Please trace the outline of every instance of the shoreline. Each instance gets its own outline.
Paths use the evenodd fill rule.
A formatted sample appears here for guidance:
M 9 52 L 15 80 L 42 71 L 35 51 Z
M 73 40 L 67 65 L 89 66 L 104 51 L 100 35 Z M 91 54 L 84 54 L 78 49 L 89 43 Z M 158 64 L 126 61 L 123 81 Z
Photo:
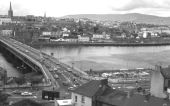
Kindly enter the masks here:
M 45 42 L 46 43 L 42 42 L 38 42 L 30 44 L 30 45 L 34 47 L 44 46 L 48 46 L 52 47 L 57 46 L 121 46 L 126 47 L 131 46 L 133 47 L 138 46 L 142 46 L 140 47 L 145 46 L 166 46 L 170 45 L 170 42 L 162 43 L 116 43 L 112 42 L 114 43 L 110 42 L 101 43 L 97 42 L 95 43 L 87 42 L 82 42 L 84 43 L 80 42 L 47 42 L 49 43 Z

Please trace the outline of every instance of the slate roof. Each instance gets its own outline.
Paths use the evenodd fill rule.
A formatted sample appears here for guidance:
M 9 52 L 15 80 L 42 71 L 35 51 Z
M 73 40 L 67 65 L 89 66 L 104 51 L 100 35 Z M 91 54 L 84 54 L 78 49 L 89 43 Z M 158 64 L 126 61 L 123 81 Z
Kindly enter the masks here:
M 166 106 L 170 106 L 170 100 L 166 100 L 161 98 L 153 97 L 155 96 L 149 96 L 151 97 L 147 100 L 149 101 L 146 101 L 146 97 L 142 95 L 138 94 L 134 95 L 130 98 L 125 101 L 124 105 L 121 106 L 165 106 L 162 104 L 166 104 Z
M 85 84 L 84 84 L 81 86 L 72 91 L 73 92 L 84 96 L 91 97 L 95 96 L 98 91 L 100 90 L 102 83 L 102 81 L 107 80 L 105 79 L 103 80 L 93 80 Z
M 114 106 L 163 106 L 163 104 L 166 104 L 166 106 L 170 106 L 170 100 L 166 100 L 161 98 L 153 97 L 155 96 L 150 96 L 148 100 L 147 100 L 145 96 L 140 94 L 135 94 L 133 95 L 129 98 L 127 98 L 126 94 L 121 91 L 115 90 L 116 91 L 112 91 L 112 93 L 102 96 L 99 96 L 97 99 L 97 101 L 101 101 L 100 102 L 108 104 Z
M 164 77 L 165 78 L 170 79 L 170 67 L 166 67 L 168 68 L 163 68 L 162 67 L 161 72 Z
M 116 106 L 122 106 L 125 100 L 126 100 L 127 94 L 127 93 L 116 89 L 108 88 L 105 90 L 105 93 L 104 91 L 102 95 L 97 97 L 97 101 L 104 102 L 102 103 L 110 104 Z

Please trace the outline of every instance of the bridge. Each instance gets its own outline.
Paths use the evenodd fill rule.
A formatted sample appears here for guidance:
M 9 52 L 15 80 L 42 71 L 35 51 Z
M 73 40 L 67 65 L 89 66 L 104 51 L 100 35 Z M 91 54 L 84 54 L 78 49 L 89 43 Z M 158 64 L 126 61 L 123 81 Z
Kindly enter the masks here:
M 0 37 L 0 45 L 1 49 L 3 49 L 8 52 L 6 53 L 11 53 L 14 57 L 20 60 L 25 64 L 30 67 L 33 71 L 40 72 L 43 74 L 47 82 L 51 85 L 56 88 L 59 88 L 61 84 L 57 81 L 54 75 L 55 74 L 51 72 L 52 69 L 53 71 L 55 67 L 59 67 L 63 69 L 57 70 L 61 72 L 62 74 L 62 80 L 65 81 L 70 82 L 72 84 L 75 77 L 71 74 L 68 72 L 67 71 L 69 70 L 67 70 L 69 66 L 66 65 L 60 62 L 55 58 L 51 56 L 41 52 L 42 51 L 33 48 L 29 46 L 15 40 L 7 37 Z M 84 76 L 88 75 L 87 74 L 79 70 L 75 72 L 75 70 L 72 70 L 72 72 L 74 72 L 80 76 L 78 77 Z

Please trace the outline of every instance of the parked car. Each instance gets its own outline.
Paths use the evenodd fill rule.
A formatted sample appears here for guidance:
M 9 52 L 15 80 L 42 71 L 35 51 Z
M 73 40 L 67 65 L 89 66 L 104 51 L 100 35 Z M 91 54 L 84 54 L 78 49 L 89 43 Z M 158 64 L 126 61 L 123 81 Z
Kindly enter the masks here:
M 57 74 L 54 75 L 54 76 L 57 80 L 59 78 Z
M 69 87 L 68 90 L 74 90 L 74 87 Z
M 32 96 L 32 93 L 30 92 L 22 92 L 21 95 L 24 96 Z
M 16 90 L 11 93 L 15 94 L 19 94 L 20 96 L 21 92 L 21 91 Z

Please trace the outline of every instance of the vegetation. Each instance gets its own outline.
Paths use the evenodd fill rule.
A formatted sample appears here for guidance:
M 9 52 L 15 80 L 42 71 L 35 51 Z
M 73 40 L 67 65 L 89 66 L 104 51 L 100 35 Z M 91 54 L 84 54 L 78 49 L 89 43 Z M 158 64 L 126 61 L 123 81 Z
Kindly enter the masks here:
M 8 102 L 7 101 L 9 95 L 4 93 L 1 91 L 0 92 L 0 106 L 7 106 Z

